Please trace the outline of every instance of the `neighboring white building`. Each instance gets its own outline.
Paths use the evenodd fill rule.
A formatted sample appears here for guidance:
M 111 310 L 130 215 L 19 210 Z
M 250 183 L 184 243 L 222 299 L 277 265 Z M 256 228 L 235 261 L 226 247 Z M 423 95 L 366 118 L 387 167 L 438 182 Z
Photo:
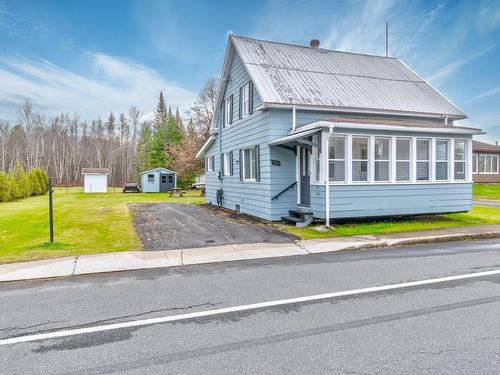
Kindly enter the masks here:
M 106 168 L 83 168 L 82 173 L 84 181 L 84 193 L 107 193 L 108 177 L 110 173 L 110 169 Z

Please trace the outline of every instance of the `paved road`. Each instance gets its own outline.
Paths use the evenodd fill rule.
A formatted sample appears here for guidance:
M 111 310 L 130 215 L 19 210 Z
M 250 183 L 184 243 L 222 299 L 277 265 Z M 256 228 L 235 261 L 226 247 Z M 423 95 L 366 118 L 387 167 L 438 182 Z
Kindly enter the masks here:
M 187 320 L 0 346 L 1 372 L 9 374 L 48 373 L 94 374 L 117 373 L 219 374 L 230 373 L 246 374 L 267 373 L 279 374 L 366 373 L 468 373 L 497 374 L 500 370 L 500 279 L 498 275 L 405 288 Z M 500 269 L 500 242 L 495 239 L 344 253 L 315 255 L 167 269 L 81 277 L 64 280 L 1 284 L 0 289 L 0 341 L 9 337 L 167 316 L 289 298 Z

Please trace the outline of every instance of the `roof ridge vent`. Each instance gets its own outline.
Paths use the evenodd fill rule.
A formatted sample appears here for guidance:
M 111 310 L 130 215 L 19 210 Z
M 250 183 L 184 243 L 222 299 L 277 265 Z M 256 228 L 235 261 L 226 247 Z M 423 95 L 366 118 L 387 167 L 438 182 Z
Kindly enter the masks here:
M 320 40 L 316 39 L 312 39 L 310 42 L 310 46 L 313 48 L 318 48 L 320 44 Z

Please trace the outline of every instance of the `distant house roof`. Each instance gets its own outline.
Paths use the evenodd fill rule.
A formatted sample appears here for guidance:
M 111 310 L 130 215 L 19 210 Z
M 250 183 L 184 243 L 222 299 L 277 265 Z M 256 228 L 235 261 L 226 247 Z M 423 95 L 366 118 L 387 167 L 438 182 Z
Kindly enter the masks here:
M 171 174 L 176 174 L 176 172 L 168 169 L 159 167 L 160 168 L 155 168 L 141 172 L 140 174 L 143 175 L 141 174 L 149 173 L 153 172 L 160 171 L 164 173 Z
M 478 151 L 489 152 L 500 153 L 500 146 L 487 143 L 479 141 L 473 141 L 473 151 Z
M 82 174 L 110 174 L 111 172 L 109 168 L 82 168 Z
M 231 35 L 220 86 L 221 90 L 227 76 L 234 51 L 236 51 L 246 68 L 265 106 L 284 106 L 291 105 L 317 107 L 327 107 L 333 110 L 345 110 L 375 112 L 388 112 L 440 116 L 447 116 L 457 119 L 467 118 L 465 114 L 405 64 L 397 58 L 338 51 L 253 39 Z

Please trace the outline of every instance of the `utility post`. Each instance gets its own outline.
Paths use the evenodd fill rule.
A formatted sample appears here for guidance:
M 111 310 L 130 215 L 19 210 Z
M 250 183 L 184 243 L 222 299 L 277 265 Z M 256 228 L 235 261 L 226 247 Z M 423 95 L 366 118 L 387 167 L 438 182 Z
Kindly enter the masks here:
M 50 177 L 49 180 L 48 190 L 49 194 L 49 215 L 50 235 L 50 242 L 53 243 L 54 241 L 54 237 L 53 218 L 53 194 L 52 181 Z

